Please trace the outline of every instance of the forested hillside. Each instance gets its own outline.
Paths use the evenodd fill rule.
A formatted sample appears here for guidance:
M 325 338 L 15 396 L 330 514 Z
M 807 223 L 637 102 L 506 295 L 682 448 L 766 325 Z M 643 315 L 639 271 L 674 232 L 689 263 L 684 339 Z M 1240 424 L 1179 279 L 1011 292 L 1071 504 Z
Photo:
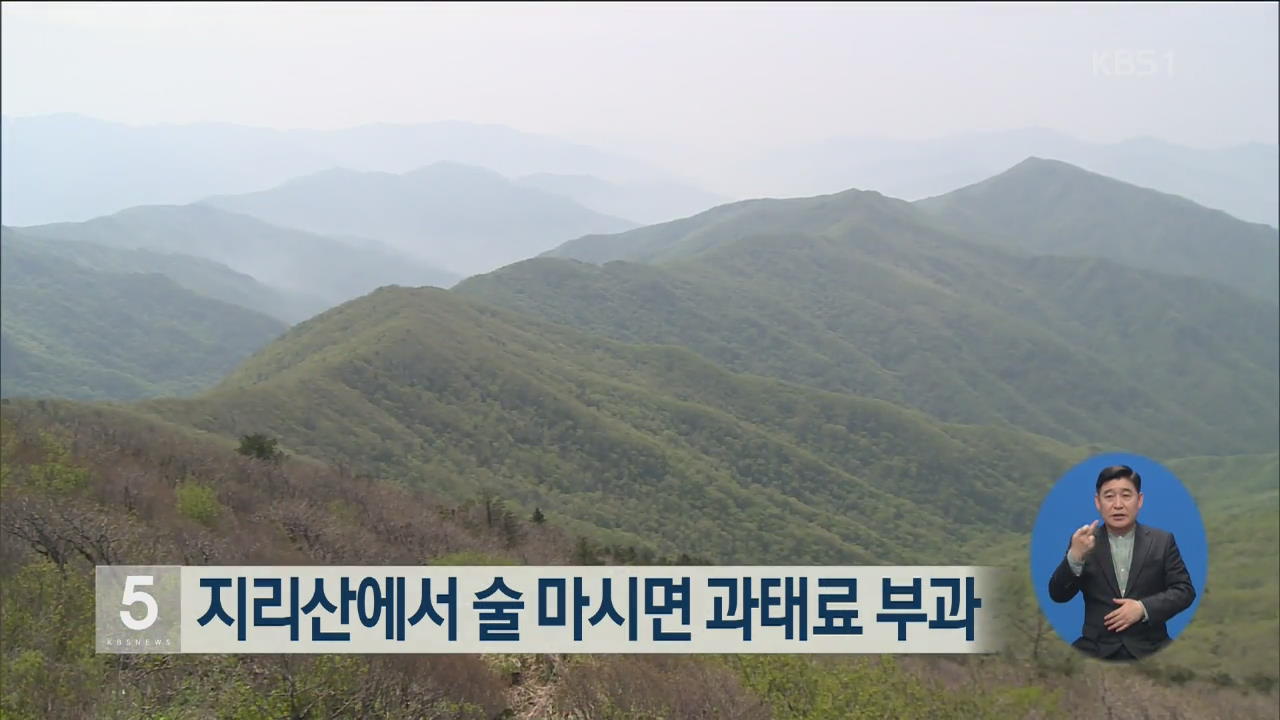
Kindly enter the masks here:
M 1280 236 L 1274 226 L 1242 221 L 1221 211 L 1209 209 L 1184 198 L 1125 183 L 1058 161 L 1032 157 L 987 180 L 914 203 L 955 229 L 1009 248 L 1039 254 L 1108 258 L 1139 268 L 1218 281 L 1252 296 L 1275 303 L 1280 295 Z
M 307 712 L 323 718 L 393 703 L 418 717 L 688 717 L 1066 717 L 1074 706 L 1062 698 L 1138 693 L 1167 717 L 1268 717 L 1280 668 L 1274 611 L 1277 518 L 1276 306 L 1209 280 L 1159 275 L 1103 259 L 1023 255 L 978 243 L 927 220 L 915 207 L 868 192 L 719 208 L 633 246 L 648 263 L 536 258 L 462 283 L 455 291 L 387 286 L 294 325 L 197 397 L 156 399 L 127 408 L 24 401 L 6 406 L 4 529 L 18 542 L 1 570 L 23 598 L 52 597 L 60 623 L 87 612 L 88 571 L 95 562 L 250 563 L 651 563 L 992 564 L 1008 567 L 1008 652 L 997 658 L 957 660 L 787 658 L 497 658 L 227 660 L 197 669 L 184 659 L 127 661 L 116 679 L 155 677 L 144 689 L 103 696 L 109 663 L 36 638 L 31 630 L 53 618 L 8 606 L 5 631 L 24 652 L 5 659 L 15 683 L 4 707 L 18 717 L 33 714 L 37 696 L 62 714 L 138 714 L 144 706 L 197 715 L 212 705 L 250 716 Z M 1201 500 L 1214 556 L 1199 616 L 1170 651 L 1117 679 L 1082 661 L 1053 638 L 1022 575 L 1029 524 L 1046 489 L 1070 464 L 1112 448 L 1148 452 L 1168 462 Z M 77 245 L 49 235 L 4 245 L 42 301 L 15 307 L 50 312 L 109 277 L 151 281 L 213 303 L 160 275 L 116 275 L 93 268 L 155 261 L 144 251 Z M 252 435 L 278 440 L 284 453 L 255 460 L 235 455 L 236 440 Z M 85 323 L 124 302 L 99 298 L 69 315 Z M 246 288 L 225 272 L 209 276 L 213 288 Z M 183 303 L 152 297 L 147 310 L 171 312 Z
M 858 194 L 800 201 L 789 211 L 816 228 L 814 233 L 770 233 L 759 223 L 709 223 L 687 232 L 675 249 L 707 246 L 705 250 L 654 265 L 613 261 L 600 266 L 554 258 L 533 259 L 459 284 L 458 293 L 625 341 L 681 345 L 732 369 L 885 400 L 952 422 L 1006 424 L 1073 444 L 1097 444 L 1162 455 L 1272 451 L 1280 428 L 1274 397 L 1280 392 L 1280 317 L 1275 306 L 1211 282 L 1142 272 L 1106 260 L 1021 256 L 981 246 L 921 224 L 904 203 Z
M 1280 714 L 1280 77 L 1280 3 L 1141 4 L 673 3 L 655 9 L 632 3 L 2 3 L 0 160 L 0 720 L 1079 720 L 1275 720 Z M 267 598 L 269 583 L 209 584 L 208 611 L 181 621 L 237 625 L 245 643 L 173 647 L 170 574 L 110 570 L 125 565 L 200 567 L 468 567 L 506 582 L 536 566 L 605 566 L 611 585 L 467 588 L 326 586 Z M 685 654 L 712 645 L 612 643 L 602 634 L 556 653 L 436 655 L 432 638 L 392 640 L 397 609 L 459 620 L 457 639 L 535 641 L 572 616 L 661 632 L 740 627 L 751 653 Z M 626 566 L 660 568 L 857 567 L 878 575 L 833 598 L 829 582 L 781 583 L 752 570 L 730 594 L 628 582 Z M 1134 550 L 1099 532 L 1072 598 L 1048 590 L 1071 531 L 1097 518 Z M 344 642 L 330 622 L 292 623 L 320 605 L 369 628 L 388 620 L 387 647 Z M 320 654 L 289 653 L 242 625 L 251 605 L 256 622 L 310 628 Z M 1182 575 L 1131 521 L 1175 535 L 1196 597 L 1167 618 Z M 1121 513 L 1094 484 L 1118 462 L 1147 477 Z M 967 611 L 974 624 L 970 651 L 920 643 Z M 830 655 L 770 644 L 770 634 L 800 643 L 813 635 L 850 635 Z M 983 569 L 948 604 L 939 567 Z M 1118 647 L 1137 661 L 1107 663 L 1072 646 Z M 860 655 L 893 621 L 907 643 Z
M 90 269 L 112 273 L 152 273 L 164 276 L 181 286 L 200 295 L 268 315 L 289 324 L 305 319 L 327 307 L 319 298 L 271 287 L 244 273 L 233 270 L 224 264 L 192 255 L 176 252 L 112 246 L 80 241 L 31 236 L 6 226 L 3 230 L 3 242 L 31 253 L 40 253 L 72 262 Z
M 214 391 L 194 401 L 157 401 L 143 407 L 174 421 L 225 434 L 269 432 L 300 452 L 353 464 L 389 476 L 409 477 L 441 492 L 463 494 L 488 486 L 573 528 L 587 526 L 619 540 L 739 562 L 875 563 L 951 559 L 956 541 L 991 532 L 1015 532 L 1028 528 L 1024 509 L 1082 452 L 1044 438 L 1009 429 L 948 425 L 889 403 L 727 372 L 683 348 L 626 345 L 472 302 L 443 290 L 386 288 L 297 326 L 243 365 Z
M 1215 675 L 1194 672 L 1168 663 L 1121 668 L 1084 663 L 1065 647 L 1044 641 L 1030 597 L 1012 598 L 1022 614 L 1010 619 L 1011 647 L 1001 656 L 958 658 L 743 656 L 271 656 L 97 655 L 92 652 L 93 564 L 560 564 L 691 561 L 689 557 L 637 555 L 633 547 L 605 547 L 530 518 L 505 498 L 484 492 L 461 501 L 445 501 L 412 487 L 411 478 L 377 480 L 301 456 L 236 454 L 236 439 L 201 434 L 127 409 L 46 401 L 5 401 L 0 408 L 0 524 L 8 539 L 0 547 L 0 581 L 7 588 L 0 603 L 0 643 L 5 649 L 0 710 L 8 717 L 354 717 L 487 719 L 705 717 L 795 720 L 937 716 L 979 718 L 1071 718 L 1082 704 L 1142 703 L 1152 717 L 1218 719 L 1272 717 L 1274 679 L 1263 674 Z M 1234 468 L 1260 467 L 1258 458 L 1240 458 Z M 1273 661 L 1252 659 L 1251 671 Z M 1218 600 L 1205 597 L 1204 613 Z M 1188 473 L 1202 460 L 1188 460 Z
M 132 399 L 162 395 L 187 395 L 210 387 L 244 359 L 283 332 L 285 324 L 271 317 L 193 292 L 157 273 L 123 273 L 94 270 L 35 243 L 17 241 L 7 231 L 0 245 L 0 282 L 3 288 L 0 304 L 0 396 L 56 396 L 83 399 Z

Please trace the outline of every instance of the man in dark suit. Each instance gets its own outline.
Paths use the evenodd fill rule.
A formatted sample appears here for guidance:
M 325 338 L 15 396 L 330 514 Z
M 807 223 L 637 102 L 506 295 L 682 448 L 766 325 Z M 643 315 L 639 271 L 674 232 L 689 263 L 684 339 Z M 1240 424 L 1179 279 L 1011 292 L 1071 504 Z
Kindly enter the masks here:
M 1049 596 L 1056 602 L 1069 602 L 1078 592 L 1083 593 L 1085 608 L 1082 635 L 1072 646 L 1090 655 L 1109 660 L 1135 660 L 1155 652 L 1171 642 L 1165 623 L 1193 603 L 1196 594 L 1172 533 L 1136 523 L 1143 501 L 1140 475 L 1124 465 L 1102 469 L 1096 482 L 1094 502 L 1104 522 L 1083 526 L 1073 533 L 1066 555 L 1049 580 Z

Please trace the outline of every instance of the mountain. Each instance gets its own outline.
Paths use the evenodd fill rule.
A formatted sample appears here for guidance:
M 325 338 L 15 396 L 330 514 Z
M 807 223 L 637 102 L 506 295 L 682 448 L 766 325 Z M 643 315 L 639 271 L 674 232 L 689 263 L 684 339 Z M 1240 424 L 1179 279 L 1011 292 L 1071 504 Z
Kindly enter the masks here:
M 1145 269 L 1217 280 L 1254 296 L 1276 302 L 1280 292 L 1280 235 L 1274 227 L 1240 221 L 1221 211 L 1208 209 L 1188 200 L 1111 179 L 1058 161 L 1030 158 L 995 177 L 916 204 L 950 226 L 976 237 L 1027 253 L 1103 257 Z
M 236 365 L 285 330 L 284 324 L 270 317 L 195 293 L 158 274 L 116 273 L 94 270 L 43 249 L 40 243 L 16 242 L 8 231 L 0 244 L 3 300 L 0 304 L 3 333 L 0 342 L 0 396 L 52 396 L 88 399 L 128 399 L 162 395 L 188 395 L 213 385 Z
M 0 144 L 0 204 L 5 225 L 26 225 L 85 220 L 139 205 L 190 203 L 209 196 L 261 191 L 296 177 L 339 166 L 360 170 L 402 173 L 442 160 L 487 167 L 511 176 L 543 172 L 593 175 L 615 181 L 670 180 L 668 174 L 626 157 L 556 138 L 521 132 L 505 126 L 443 121 L 410 125 L 376 124 L 338 130 L 281 130 L 220 123 L 132 126 L 71 114 L 22 117 L 4 116 Z
M 651 224 L 688 216 L 727 202 L 726 198 L 689 185 L 670 181 L 657 181 L 624 183 L 610 182 L 593 176 L 539 173 L 517 178 L 516 183 L 569 198 L 582 205 L 603 214 L 630 219 L 643 224 Z
M 818 142 L 786 145 L 739 157 L 733 165 L 719 168 L 719 177 L 688 173 L 713 187 L 727 188 L 743 196 L 757 195 L 787 196 L 824 194 L 851 187 L 874 189 L 891 196 L 912 200 L 939 195 L 986 179 L 1030 156 L 1056 159 L 1127 182 L 1182 196 L 1243 220 L 1278 226 L 1280 217 L 1280 149 L 1274 144 L 1252 143 L 1213 149 L 1191 148 L 1151 138 L 1137 138 L 1111 143 L 1088 142 L 1054 130 L 1026 128 L 914 140 L 879 138 L 834 138 Z M 683 168 L 673 159 L 672 168 Z
M 141 205 L 189 203 L 216 192 L 257 190 L 305 172 L 314 172 L 331 164 L 331 159 L 290 138 L 286 131 L 221 124 L 133 126 L 73 114 L 4 118 L 0 144 L 0 169 L 4 180 L 0 195 L 5 225 L 26 225 L 85 220 Z
M 681 345 L 733 370 L 771 376 L 828 390 L 878 398 L 917 409 L 948 422 L 1010 425 L 1076 445 L 1094 443 L 1157 455 L 1272 451 L 1280 426 L 1274 399 L 1278 392 L 1277 307 L 1212 282 L 1142 272 L 1107 260 L 1016 255 L 954 235 L 912 204 L 867 192 L 851 191 L 837 195 L 793 200 L 761 200 L 726 205 L 691 218 L 611 236 L 581 238 L 554 252 L 599 262 L 624 254 L 652 264 L 608 262 L 601 267 L 565 259 L 539 258 L 462 282 L 455 290 L 463 295 L 629 342 Z
M 439 121 L 413 124 L 377 123 L 330 131 L 303 130 L 289 131 L 301 143 L 334 159 L 330 164 L 362 170 L 406 173 L 437 161 L 488 168 L 509 177 L 542 172 L 591 175 L 618 181 L 671 179 L 667 173 L 631 156 L 556 137 L 521 131 L 504 125 L 453 121 Z
M 1280 579 L 1275 572 L 1280 546 L 1280 457 L 1273 453 L 1248 456 L 1181 458 L 1166 463 L 1194 496 L 1204 520 L 1212 554 L 1206 591 L 1194 621 L 1169 649 L 1168 661 L 1199 669 L 1205 675 L 1224 672 L 1240 675 L 1280 671 L 1280 647 L 1273 641 L 1277 634 L 1276 596 L 1280 595 Z
M 544 256 L 570 258 L 597 264 L 617 260 L 651 263 L 693 256 L 709 249 L 753 235 L 838 232 L 851 223 L 870 221 L 888 231 L 930 229 L 934 224 L 909 203 L 884 196 L 874 191 L 849 190 L 841 193 L 808 198 L 754 199 L 722 205 L 690 217 L 615 234 L 588 235 L 570 241 L 545 253 Z
M 223 264 L 191 255 L 151 250 L 114 247 L 86 242 L 29 237 L 6 226 L 3 230 L 5 244 L 18 245 L 96 270 L 112 273 L 153 273 L 163 275 L 185 288 L 201 295 L 269 315 L 289 324 L 302 320 L 325 308 L 322 301 L 317 298 L 287 292 L 262 284 L 249 275 L 235 271 Z
M 1280 226 L 1280 147 L 1273 143 L 1250 143 L 1211 149 L 1190 148 L 1147 137 L 1091 148 L 1089 152 L 1063 155 L 1060 159 L 1101 174 L 1134 184 L 1185 197 L 1207 207 L 1218 209 L 1247 222 L 1262 223 L 1275 227 Z
M 138 248 L 197 256 L 220 263 L 272 287 L 303 298 L 306 316 L 388 284 L 425 285 L 451 285 L 458 278 L 409 256 L 368 240 L 343 240 L 289 228 L 279 227 L 247 216 L 202 205 L 142 206 L 81 223 L 63 223 L 17 228 L 24 236 L 84 242 L 126 249 Z
M 1070 448 L 1024 432 L 1003 428 L 946 424 L 883 402 L 726 372 L 678 348 L 620 344 L 463 300 L 456 292 L 388 287 L 303 323 L 250 360 L 209 395 L 189 400 L 152 400 L 138 409 L 227 437 L 268 430 L 294 451 L 463 499 L 477 493 L 543 509 L 570 531 L 602 541 L 674 554 L 676 547 L 724 563 L 851 563 L 972 562 L 1024 568 L 1026 524 L 1048 486 L 1066 466 L 1097 450 Z M 1202 612 L 1161 665 L 1171 678 L 1187 670 L 1273 684 L 1274 644 L 1273 584 L 1257 580 L 1275 560 L 1275 452 L 1257 456 L 1187 458 L 1168 462 L 1200 502 L 1211 542 L 1233 556 L 1215 561 Z M 1030 653 L 1030 640 L 1011 632 L 1010 643 Z
M 625 345 L 466 300 L 455 293 L 428 288 L 385 288 L 299 324 L 241 366 L 213 391 L 197 400 L 151 400 L 143 409 L 175 422 L 230 436 L 269 429 L 291 450 L 419 483 L 455 497 L 485 486 L 525 507 L 539 506 L 565 518 L 568 526 L 630 544 L 654 544 L 659 552 L 687 552 L 727 561 L 851 563 L 952 558 L 957 541 L 991 534 L 991 527 L 1024 530 L 1030 516 L 1022 511 L 1079 452 L 1040 437 L 1009 429 L 944 424 L 891 404 L 728 372 L 682 348 Z
M 1117 668 L 1085 663 L 1057 642 L 1035 646 L 1012 625 L 1005 653 L 979 658 L 894 658 L 780 655 L 690 656 L 601 655 L 565 660 L 557 656 L 293 656 L 285 665 L 275 656 L 247 655 L 228 662 L 177 654 L 156 663 L 121 663 L 117 657 L 92 652 L 83 630 L 94 625 L 94 565 L 324 565 L 661 564 L 674 560 L 576 542 L 552 522 L 535 523 L 504 499 L 487 494 L 450 503 L 405 483 L 356 475 L 297 455 L 271 462 L 238 455 L 233 440 L 166 423 L 131 408 L 56 401 L 0 403 L 1 526 L 7 535 L 0 570 L 5 583 L 5 714 L 19 717 L 171 716 L 194 715 L 261 716 L 265 697 L 290 715 L 330 718 L 375 715 L 383 718 L 730 717 L 736 720 L 911 717 L 1022 718 L 1068 717 L 1082 701 L 1099 706 L 1112 701 Z M 1172 720 L 1274 717 L 1275 597 L 1262 585 L 1229 595 L 1206 591 L 1196 620 L 1162 656 L 1123 677 L 1127 698 L 1140 697 L 1148 711 Z M 1254 483 L 1214 474 L 1211 496 L 1234 496 Z M 1213 645 L 1248 628 L 1251 642 L 1221 652 Z M 1247 474 L 1257 465 L 1249 458 L 1226 458 L 1226 464 Z M 1229 619 L 1247 608 L 1245 622 L 1205 623 L 1214 612 Z M 1217 517 L 1205 514 L 1211 540 L 1217 548 Z M 1016 597 L 1018 607 L 1038 617 L 1033 599 Z M 1264 557 L 1240 558 L 1260 568 L 1254 580 L 1268 571 Z
M 1277 230 L 1264 225 L 1243 222 L 1177 197 L 1116 181 L 1057 161 L 1029 158 L 1003 173 L 972 186 L 916 202 L 915 213 L 907 202 L 890 202 L 878 192 L 853 190 L 809 198 L 759 199 L 727 204 L 691 217 L 621 233 L 583 236 L 544 254 L 598 263 L 621 259 L 652 263 L 694 253 L 751 232 L 828 232 L 846 221 L 846 206 L 856 198 L 883 198 L 876 208 L 884 223 L 928 224 L 943 232 L 1030 253 L 1106 257 L 1140 268 L 1223 281 L 1252 295 L 1274 300 L 1280 290 Z
M 912 200 L 938 195 L 985 179 L 1029 156 L 1054 158 L 1131 183 L 1176 194 L 1248 221 L 1280 225 L 1280 150 L 1276 145 L 1255 143 L 1219 149 L 1197 149 L 1143 137 L 1116 143 L 1089 143 L 1052 130 L 1029 129 L 967 134 L 923 140 L 838 138 L 734 155 L 699 155 L 696 148 L 649 146 L 617 152 L 501 126 L 458 122 L 366 125 L 339 130 L 282 130 L 215 123 L 131 126 L 69 113 L 26 117 L 4 116 L 0 141 L 0 221 L 9 226 L 85 220 L 137 205 L 190 203 L 209 196 L 260 191 L 294 178 L 338 166 L 357 170 L 403 173 L 440 160 L 485 167 L 511 177 L 542 173 L 593 176 L 625 187 L 639 185 L 664 196 L 668 184 L 684 185 L 673 169 L 717 192 L 733 196 L 809 196 L 857 186 Z M 642 222 L 658 221 L 704 209 L 715 202 L 664 217 L 622 213 L 582 203 L 598 211 Z M 657 158 L 643 163 L 632 157 Z
M 244 195 L 213 197 L 203 204 L 252 216 L 274 224 L 319 233 L 372 238 L 462 275 L 483 272 L 538 254 L 570 238 L 593 232 L 614 232 L 634 227 L 634 223 L 596 213 L 566 198 L 514 183 L 493 171 L 449 163 L 437 163 L 402 175 L 335 169 L 292 180 L 270 190 Z

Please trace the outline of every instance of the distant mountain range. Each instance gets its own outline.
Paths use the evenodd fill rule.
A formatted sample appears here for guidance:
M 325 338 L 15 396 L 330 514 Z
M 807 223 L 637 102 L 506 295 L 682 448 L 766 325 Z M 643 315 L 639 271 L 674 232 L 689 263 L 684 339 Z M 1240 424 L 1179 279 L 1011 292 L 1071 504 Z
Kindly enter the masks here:
M 633 227 L 633 223 L 597 214 L 559 195 L 513 183 L 493 172 L 451 164 L 438 164 L 404 175 L 336 170 L 301 178 L 266 193 L 215 198 L 208 203 L 176 206 L 139 206 L 87 221 L 4 229 L 6 281 L 4 394 L 110 399 L 189 394 L 208 387 L 286 326 L 385 285 L 452 285 L 460 277 L 429 264 L 422 257 L 439 257 L 460 268 L 488 270 L 542 251 L 582 232 Z M 223 345 L 198 362 L 182 352 L 203 353 L 213 337 Z M 265 216 L 279 224 L 215 207 L 215 203 Z M 162 310 L 135 306 L 145 299 L 164 304 Z M 128 348 L 112 347 L 119 338 L 128 338 Z M 140 358 L 164 359 L 163 369 Z M 322 231 L 311 232 L 281 225 L 296 224 Z M 266 314 L 277 320 L 263 327 Z M 252 329 L 226 335 L 240 326 Z
M 130 126 L 72 114 L 4 118 L 0 141 L 0 170 L 4 180 L 0 195 L 4 224 L 21 225 L 84 220 L 140 205 L 191 203 L 209 196 L 260 191 L 298 177 L 337 167 L 404 174 L 440 160 L 484 167 L 511 177 L 540 173 L 591 175 L 608 182 L 658 182 L 674 200 L 654 204 L 661 214 L 694 207 L 705 192 L 679 183 L 667 173 L 629 158 L 565 140 L 518 131 L 504 126 L 449 122 L 403 125 L 377 124 L 332 131 L 283 130 L 214 123 L 182 125 Z
M 1089 172 L 1060 161 L 1031 158 L 1003 173 L 976 184 L 915 203 L 954 230 L 1027 253 L 1109 258 L 1135 267 L 1214 280 L 1274 303 L 1280 298 L 1280 235 L 1274 227 L 1241 221 L 1223 212 L 1210 210 L 1181 197 L 1153 191 Z
M 450 286 L 459 278 L 404 253 L 370 240 L 337 238 L 269 224 L 258 219 L 204 205 L 142 206 L 81 223 L 59 223 L 18 228 L 27 237 L 85 242 L 117 248 L 149 250 L 192 255 L 219 263 L 289 295 L 286 309 L 271 307 L 253 309 L 297 320 L 387 284 Z
M 209 387 L 247 357 L 285 330 L 286 324 L 265 315 L 186 289 L 162 274 L 93 269 L 92 265 L 121 268 L 127 258 L 106 258 L 110 253 L 27 238 L 5 227 L 0 244 L 2 280 L 0 356 L 0 395 L 56 397 L 102 400 L 191 394 Z M 213 272 L 207 286 L 231 287 Z
M 430 267 L 414 260 L 445 233 L 421 230 L 447 217 L 496 254 L 536 245 L 499 231 L 544 219 L 595 218 L 575 202 L 475 168 L 444 165 L 402 175 L 341 170 L 307 177 L 268 193 L 210 201 L 254 204 L 280 222 L 325 222 L 323 233 L 284 227 L 206 204 L 140 207 L 87 222 L 6 229 L 5 278 L 3 360 L 7 395 L 13 372 L 32 393 L 135 397 L 216 385 L 195 397 L 154 398 L 111 413 L 211 434 L 228 447 L 243 433 L 268 433 L 300 463 L 333 462 L 342 487 L 373 493 L 369 475 L 422 486 L 459 502 L 494 499 L 526 518 L 537 507 L 589 549 L 603 544 L 664 554 L 688 553 L 726 563 L 913 564 L 1022 563 L 1035 506 L 1065 468 L 1104 449 L 1149 453 L 1191 476 L 1215 540 L 1237 561 L 1214 564 L 1213 586 L 1238 589 L 1205 596 L 1204 614 L 1170 652 L 1183 664 L 1270 682 L 1275 655 L 1274 583 L 1255 580 L 1276 562 L 1275 467 L 1280 424 L 1280 311 L 1264 275 L 1275 263 L 1276 232 L 1185 201 L 1055 162 L 1032 159 L 978 185 L 916 203 L 858 189 L 814 197 L 729 203 L 673 222 L 573 239 L 547 254 L 461 281 L 452 289 L 369 286 L 420 283 Z M 350 548 L 347 524 L 367 522 L 358 503 L 328 503 L 321 515 L 303 492 L 281 510 L 326 528 L 317 543 Z M 281 323 L 211 297 L 270 304 L 274 291 L 336 304 L 280 333 Z M 86 429 L 99 408 L 11 401 L 4 414 L 18 426 L 44 415 Z M 212 487 L 230 528 L 245 506 L 235 480 Z M 512 211 L 487 219 L 465 198 L 505 198 Z M 152 267 L 180 278 L 208 271 L 207 282 L 116 271 Z M 431 537 L 442 553 L 457 550 L 453 534 Z M 298 556 L 322 560 L 328 550 L 310 547 Z M 1010 593 L 1036 618 L 1029 594 Z
M 517 178 L 517 183 L 567 197 L 592 210 L 646 224 L 662 222 L 692 215 L 728 201 L 727 198 L 674 182 L 662 181 L 620 183 L 610 182 L 590 175 L 560 175 L 548 173 L 540 173 Z
M 682 345 L 730 368 L 906 405 L 947 421 L 1011 425 L 1073 444 L 1099 443 L 1159 454 L 1269 451 L 1280 429 L 1273 397 L 1280 391 L 1280 321 L 1274 301 L 1255 299 L 1210 280 L 1166 275 L 1101 259 L 1012 254 L 940 225 L 938 218 L 913 204 L 864 191 L 811 198 L 750 201 L 723 206 L 694 217 L 616 235 L 584 237 L 555 250 L 552 255 L 606 264 L 601 267 L 544 257 L 460 283 L 459 293 L 624 341 Z M 1106 227 L 1115 208 L 1100 205 L 1091 222 Z M 1086 184 L 1106 180 L 1080 172 Z M 1207 210 L 1247 229 L 1255 227 Z
M 912 204 L 864 191 L 789 200 L 758 200 L 727 204 L 688 218 L 614 234 L 582 236 L 548 254 L 606 264 L 603 268 L 551 260 L 525 261 L 458 286 L 462 294 L 628 342 L 681 344 L 726 367 L 914 407 L 944 421 L 1018 426 L 1072 444 L 1116 442 L 1154 452 L 1193 452 L 1265 452 L 1280 425 L 1265 397 L 1276 385 L 1276 230 L 1053 161 L 1032 159 L 978 185 Z M 43 251 L 107 272 L 162 272 L 187 290 L 294 322 L 384 285 L 451 285 L 456 278 L 412 258 L 432 256 L 486 270 L 529 255 L 584 224 L 629 225 L 485 170 L 443 163 L 402 175 L 335 170 L 305 177 L 263 193 L 213 198 L 203 205 L 139 207 L 92 221 L 19 228 L 23 237 L 48 241 Z M 1103 430 L 1095 415 L 1118 399 L 1127 422 L 1123 431 Z M 281 226 L 295 223 L 327 234 Z
M 333 131 L 283 130 L 213 123 L 182 125 L 130 126 L 72 114 L 4 118 L 0 141 L 0 210 L 4 224 L 21 225 L 84 220 L 139 205 L 190 203 L 209 196 L 262 191 L 298 177 L 338 167 L 400 174 L 442 161 L 483 167 L 570 198 L 595 211 L 644 223 L 665 221 L 705 210 L 725 198 L 810 196 L 859 187 L 910 200 L 940 195 L 987 178 L 1030 156 L 1061 160 L 1124 181 L 1178 195 L 1247 221 L 1280 225 L 1280 147 L 1255 143 L 1220 149 L 1190 148 L 1146 137 L 1115 143 L 1091 143 L 1052 130 L 1027 129 L 968 134 L 918 141 L 877 138 L 835 138 L 817 143 L 790 144 L 763 151 L 746 148 L 732 157 L 699 154 L 696 149 L 653 147 L 627 154 L 496 125 L 444 122 L 403 125 L 378 124 Z M 699 179 L 712 193 L 677 177 L 676 172 Z
M 291 324 L 385 285 L 452 285 L 458 278 L 371 240 L 336 238 L 275 226 L 247 216 L 201 205 L 137 207 L 91 221 L 4 229 L 5 275 L 5 340 L 4 395 L 56 396 L 89 399 L 131 399 L 161 395 L 187 395 L 212 386 L 237 364 Z
M 1181 196 L 1246 221 L 1280 225 L 1280 146 L 1254 143 L 1216 149 L 1191 148 L 1147 137 L 1112 143 L 1087 142 L 1053 130 L 1031 128 L 966 134 L 923 140 L 898 140 L 882 138 L 835 138 L 819 142 L 782 145 L 766 151 L 746 152 L 728 162 L 719 155 L 703 160 L 697 155 L 667 158 L 671 167 L 729 195 L 782 197 L 826 194 L 849 188 L 874 190 L 910 201 L 938 195 L 981 181 L 1031 156 L 1060 160 L 1126 182 Z
M 746 235 L 776 232 L 837 232 L 848 219 L 849 203 L 856 203 L 886 226 L 929 225 L 944 233 L 1027 253 L 1113 259 L 1136 268 L 1198 277 L 1224 283 L 1249 294 L 1276 302 L 1280 289 L 1280 231 L 1264 225 L 1245 222 L 1181 198 L 1118 181 L 1058 161 L 1030 158 L 983 182 L 913 204 L 888 199 L 879 193 L 854 191 L 808 198 L 751 200 L 724 205 L 692 217 L 613 235 L 584 236 L 545 254 L 599 263 L 622 259 L 655 262 L 688 256 Z
M 633 222 L 597 213 L 564 196 L 510 181 L 494 171 L 452 163 L 437 163 L 401 175 L 336 169 L 298 178 L 264 192 L 208 198 L 202 204 L 249 215 L 274 224 L 329 235 L 370 238 L 463 276 L 486 271 L 541 253 L 569 239 L 593 232 L 615 232 L 635 227 Z

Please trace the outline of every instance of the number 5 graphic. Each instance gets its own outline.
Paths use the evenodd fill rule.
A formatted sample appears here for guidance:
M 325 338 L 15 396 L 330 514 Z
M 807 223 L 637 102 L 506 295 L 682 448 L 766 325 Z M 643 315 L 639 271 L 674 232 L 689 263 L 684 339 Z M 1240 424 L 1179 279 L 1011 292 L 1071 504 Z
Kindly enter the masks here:
M 123 610 L 119 612 L 121 620 L 127 628 L 137 631 L 147 629 L 156 621 L 158 614 L 158 607 L 153 595 L 134 589 L 138 586 L 149 586 L 154 584 L 154 575 L 127 575 L 121 603 L 127 607 L 142 602 L 147 612 L 141 620 L 134 620 L 130 610 Z

